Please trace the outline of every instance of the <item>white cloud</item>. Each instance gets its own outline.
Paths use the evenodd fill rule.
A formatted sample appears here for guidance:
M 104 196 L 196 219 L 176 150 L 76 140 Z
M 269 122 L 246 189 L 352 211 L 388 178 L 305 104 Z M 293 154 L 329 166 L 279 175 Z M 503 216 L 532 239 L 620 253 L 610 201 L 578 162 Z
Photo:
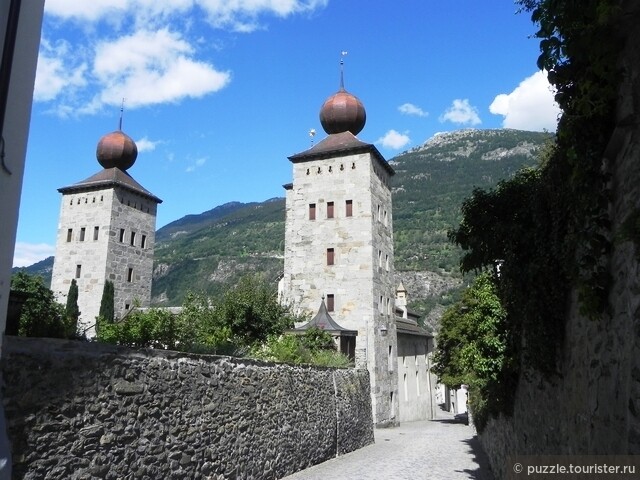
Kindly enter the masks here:
M 503 127 L 508 128 L 537 131 L 547 130 L 556 131 L 558 115 L 562 112 L 554 99 L 554 95 L 545 72 L 539 71 L 524 79 L 510 94 L 498 94 L 489 107 L 490 113 L 504 116 Z
M 94 72 L 103 88 L 93 101 L 99 106 L 103 104 L 118 105 L 125 97 L 127 105 L 132 108 L 149 105 L 178 101 L 186 97 L 197 98 L 224 88 L 230 82 L 230 73 L 219 71 L 209 64 L 192 59 L 193 47 L 177 33 L 163 29 L 158 31 L 140 31 L 112 42 L 104 42 L 97 47 L 94 65 Z
M 460 125 L 477 125 L 481 123 L 478 113 L 478 109 L 470 104 L 468 99 L 454 99 L 451 106 L 439 117 L 440 122 L 448 121 Z
M 405 146 L 410 142 L 409 136 L 396 131 L 392 129 L 388 131 L 385 135 L 378 139 L 375 143 L 382 144 L 383 147 L 396 150 L 400 149 Z
M 105 105 L 119 105 L 124 96 L 127 100 L 127 107 L 134 108 L 165 103 L 175 103 L 187 98 L 197 98 L 218 91 L 231 82 L 230 72 L 215 68 L 210 61 L 202 61 L 202 54 L 216 49 L 215 41 L 202 43 L 202 32 L 190 39 L 188 34 L 197 30 L 193 25 L 199 22 L 215 28 L 248 32 L 262 27 L 260 22 L 269 17 L 285 18 L 294 15 L 309 14 L 326 6 L 329 0 L 46 0 L 45 11 L 50 22 L 45 23 L 45 33 L 54 32 L 67 22 L 76 25 L 79 40 L 74 44 L 58 44 L 41 49 L 34 99 L 40 102 L 51 102 L 50 111 L 62 116 L 98 113 Z
M 13 263 L 13 267 L 25 267 L 30 266 L 55 254 L 55 247 L 44 243 L 36 244 L 32 244 L 21 242 L 16 242 L 14 252 Z
M 80 61 L 74 65 L 70 59 L 72 57 L 69 52 L 71 48 L 67 41 L 60 41 L 54 45 L 44 38 L 41 43 L 41 47 L 39 55 L 34 90 L 34 99 L 37 101 L 50 101 L 64 93 L 69 94 L 69 90 L 84 87 L 87 83 L 86 75 L 87 71 L 87 63 Z
M 201 167 L 206 163 L 207 159 L 206 157 L 203 157 L 196 159 L 194 163 L 191 165 L 187 167 L 185 171 L 188 173 L 190 173 Z
M 79 22 L 95 22 L 104 21 L 116 23 L 118 18 L 131 17 L 137 26 L 156 25 L 159 20 L 168 20 L 171 16 L 191 10 L 199 10 L 212 26 L 248 33 L 261 27 L 259 21 L 261 16 L 271 15 L 283 18 L 296 14 L 309 13 L 328 5 L 328 0 L 91 0 L 47 0 L 45 10 L 48 14 L 65 20 L 73 20 Z
M 151 151 L 155 150 L 156 146 L 161 143 L 163 142 L 159 141 L 155 141 L 149 140 L 146 136 L 136 141 L 135 142 L 139 153 L 140 152 L 144 152 Z
M 428 116 L 428 112 L 423 111 L 420 107 L 410 103 L 404 103 L 397 108 L 402 114 L 409 115 L 424 117 Z

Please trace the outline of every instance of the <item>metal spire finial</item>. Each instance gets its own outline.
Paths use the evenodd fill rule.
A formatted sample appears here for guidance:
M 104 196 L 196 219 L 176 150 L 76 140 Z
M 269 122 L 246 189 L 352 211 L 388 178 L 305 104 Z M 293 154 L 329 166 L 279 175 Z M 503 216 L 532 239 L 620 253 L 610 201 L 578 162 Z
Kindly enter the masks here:
M 122 127 L 123 117 L 124 105 L 125 99 L 123 96 L 121 107 L 119 123 L 119 130 L 122 131 Z
M 340 90 L 344 90 L 344 57 L 349 53 L 346 51 L 341 51 L 340 66 Z

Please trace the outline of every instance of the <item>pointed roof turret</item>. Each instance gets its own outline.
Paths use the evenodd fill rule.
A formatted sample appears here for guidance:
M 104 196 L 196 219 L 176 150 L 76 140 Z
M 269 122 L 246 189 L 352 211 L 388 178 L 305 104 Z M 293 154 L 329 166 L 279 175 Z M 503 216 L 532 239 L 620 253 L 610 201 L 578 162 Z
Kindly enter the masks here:
M 330 333 L 345 335 L 357 335 L 356 331 L 345 329 L 335 322 L 327 310 L 323 295 L 318 312 L 311 321 L 295 329 L 296 331 L 307 330 L 314 327 Z

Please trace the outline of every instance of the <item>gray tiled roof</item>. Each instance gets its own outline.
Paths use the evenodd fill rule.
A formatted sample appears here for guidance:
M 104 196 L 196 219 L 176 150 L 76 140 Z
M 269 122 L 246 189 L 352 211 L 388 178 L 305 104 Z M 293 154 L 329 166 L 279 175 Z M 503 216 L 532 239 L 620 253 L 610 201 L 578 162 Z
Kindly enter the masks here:
M 338 333 L 342 335 L 357 335 L 357 331 L 344 328 L 337 324 L 333 319 L 328 312 L 323 298 L 318 312 L 311 321 L 295 329 L 296 331 L 305 330 L 315 327 L 330 333 Z
M 394 175 L 395 172 L 375 146 L 361 141 L 350 132 L 346 131 L 341 133 L 331 134 L 321 141 L 309 149 L 294 155 L 287 158 L 293 163 L 297 163 L 322 158 L 327 158 L 339 154 L 343 155 L 353 153 L 367 152 L 371 153 L 386 170 L 390 175 Z
M 127 173 L 116 167 L 104 169 L 92 176 L 82 181 L 69 186 L 59 188 L 58 191 L 63 194 L 117 186 L 121 187 L 146 197 L 149 199 L 158 203 L 162 203 L 162 200 L 157 197 L 144 188 Z

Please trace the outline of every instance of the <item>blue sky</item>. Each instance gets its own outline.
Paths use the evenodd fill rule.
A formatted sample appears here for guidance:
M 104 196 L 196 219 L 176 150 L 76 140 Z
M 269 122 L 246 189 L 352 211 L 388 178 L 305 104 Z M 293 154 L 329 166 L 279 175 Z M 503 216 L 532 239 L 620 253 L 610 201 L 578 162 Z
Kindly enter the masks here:
M 339 88 L 340 57 L 344 51 L 345 88 L 364 102 L 368 122 L 358 138 L 375 145 L 387 159 L 424 142 L 438 132 L 469 128 L 511 128 L 554 131 L 558 111 L 543 72 L 537 71 L 538 41 L 531 37 L 536 30 L 527 13 L 517 14 L 518 6 L 509 0 L 200 0 L 47 0 L 39 58 L 14 262 L 14 266 L 24 266 L 53 255 L 61 196 L 56 189 L 82 180 L 101 170 L 94 153 L 101 136 L 117 129 L 121 104 L 125 98 L 123 130 L 137 142 L 140 153 L 129 174 L 165 202 L 159 206 L 157 228 L 186 215 L 199 213 L 230 201 L 260 201 L 283 195 L 282 184 L 291 181 L 292 166 L 286 157 L 310 147 L 309 130 L 316 129 L 316 143 L 324 137 L 318 116 L 321 104 Z

